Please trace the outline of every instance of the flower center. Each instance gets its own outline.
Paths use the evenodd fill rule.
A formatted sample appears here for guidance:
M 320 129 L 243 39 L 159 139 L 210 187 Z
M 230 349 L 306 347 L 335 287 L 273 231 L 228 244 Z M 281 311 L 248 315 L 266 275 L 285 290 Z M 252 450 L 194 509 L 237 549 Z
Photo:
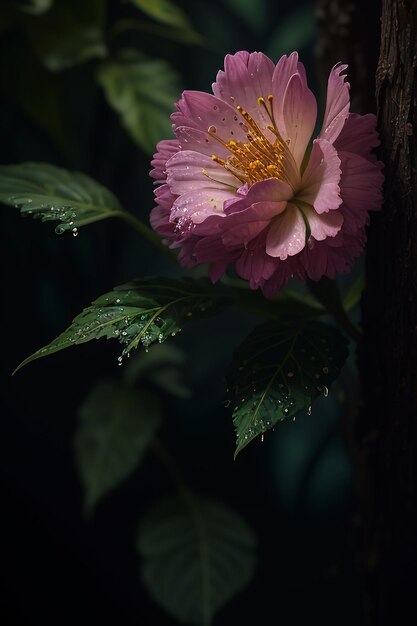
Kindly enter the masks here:
M 210 156 L 213 160 L 221 165 L 243 183 L 250 185 L 268 178 L 277 178 L 287 183 L 294 189 L 299 180 L 299 172 L 287 142 L 282 137 L 278 130 L 274 117 L 272 108 L 273 96 L 269 94 L 267 103 L 263 97 L 258 97 L 258 105 L 264 108 L 271 123 L 267 128 L 274 136 L 274 140 L 270 140 L 259 127 L 251 115 L 240 106 L 236 107 L 245 122 L 240 124 L 246 133 L 248 141 L 244 142 L 232 140 L 225 142 L 218 136 L 216 127 L 211 125 L 208 129 L 208 133 L 230 151 L 231 156 L 225 160 L 215 155 Z

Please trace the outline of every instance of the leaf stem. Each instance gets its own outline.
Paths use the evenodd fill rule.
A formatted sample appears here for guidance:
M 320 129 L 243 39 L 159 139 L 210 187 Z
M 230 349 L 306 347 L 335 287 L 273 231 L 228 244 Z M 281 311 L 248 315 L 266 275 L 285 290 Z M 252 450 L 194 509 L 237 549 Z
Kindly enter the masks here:
M 167 258 L 168 258 L 172 261 L 176 261 L 176 253 L 166 246 L 163 243 L 159 235 L 158 235 L 150 228 L 140 220 L 130 213 L 126 211 L 118 211 L 115 215 L 126 222 L 128 224 Z
M 350 338 L 358 344 L 360 342 L 362 334 L 360 329 L 351 319 L 344 306 L 336 281 L 324 278 L 319 281 L 315 281 L 307 280 L 307 286 L 316 299 L 321 303 Z

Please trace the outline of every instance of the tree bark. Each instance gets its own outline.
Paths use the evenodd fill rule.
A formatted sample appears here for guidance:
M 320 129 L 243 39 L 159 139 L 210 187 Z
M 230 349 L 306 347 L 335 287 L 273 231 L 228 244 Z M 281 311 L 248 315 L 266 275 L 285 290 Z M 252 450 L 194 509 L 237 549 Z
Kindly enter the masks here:
M 417 505 L 417 153 L 417 46 L 417 0 L 349 0 L 318 0 L 317 13 L 320 34 L 317 52 L 323 80 L 333 62 L 341 61 L 349 63 L 349 81 L 352 86 L 352 111 L 365 113 L 377 109 L 381 143 L 380 158 L 384 162 L 386 178 L 382 213 L 372 216 L 366 255 L 366 287 L 362 304 L 363 339 L 360 346 L 358 362 L 363 394 L 364 407 L 358 418 L 354 456 L 357 463 L 358 491 L 362 509 L 356 519 L 356 555 L 363 584 L 364 610 L 362 623 L 374 626 L 417 623 Z M 376 100 L 374 76 L 376 69 Z
M 366 289 L 362 305 L 364 338 L 361 346 L 359 363 L 365 406 L 359 425 L 359 445 L 367 480 L 367 509 L 365 513 L 362 553 L 369 602 L 365 624 L 417 623 L 417 605 L 414 597 L 417 586 L 417 342 L 417 110 L 416 106 L 417 94 L 417 2 L 413 0 L 382 0 L 381 45 L 376 78 L 378 120 L 381 137 L 381 158 L 385 165 L 386 176 L 383 211 L 372 218 L 367 249 L 366 274 Z

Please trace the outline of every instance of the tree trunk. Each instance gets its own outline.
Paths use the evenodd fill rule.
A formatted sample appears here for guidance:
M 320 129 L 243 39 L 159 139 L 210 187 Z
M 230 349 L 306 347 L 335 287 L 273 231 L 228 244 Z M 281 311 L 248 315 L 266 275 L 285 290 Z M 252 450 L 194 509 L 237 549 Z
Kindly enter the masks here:
M 385 198 L 383 211 L 372 219 L 367 250 L 366 275 L 366 289 L 363 300 L 363 339 L 359 361 L 365 406 L 359 425 L 359 445 L 367 480 L 367 509 L 364 520 L 363 551 L 369 604 L 366 624 L 417 623 L 417 605 L 414 597 L 417 587 L 417 507 L 417 313 L 417 111 L 416 107 L 417 93 L 417 2 L 413 0 L 383 0 L 380 56 L 376 76 L 376 87 L 379 127 L 381 135 L 381 158 L 385 164 Z
M 417 623 L 417 604 L 415 598 L 417 587 L 417 243 L 417 110 L 416 106 L 417 94 L 417 0 L 350 0 L 318 0 L 317 14 L 320 32 L 317 51 L 323 79 L 331 64 L 340 61 L 349 63 L 349 81 L 352 86 L 352 111 L 365 113 L 377 109 L 381 143 L 380 157 L 385 165 L 385 199 L 382 213 L 372 216 L 366 255 L 366 286 L 362 306 L 363 339 L 359 351 L 359 367 L 363 393 L 364 409 L 358 417 L 355 457 L 357 461 L 358 489 L 362 510 L 357 518 L 356 553 L 364 591 L 364 624 L 375 626 Z M 374 75 L 376 69 L 376 102 Z M 382 9 L 381 32 L 379 21 Z

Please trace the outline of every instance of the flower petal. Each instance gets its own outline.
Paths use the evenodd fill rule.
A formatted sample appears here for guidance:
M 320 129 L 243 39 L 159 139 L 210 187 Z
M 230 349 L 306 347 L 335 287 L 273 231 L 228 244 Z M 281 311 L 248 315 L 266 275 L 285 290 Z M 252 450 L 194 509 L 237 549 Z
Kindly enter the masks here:
M 303 176 L 301 186 L 301 191 L 297 194 L 297 198 L 313 206 L 319 214 L 338 208 L 342 202 L 340 195 L 340 190 L 339 183 L 341 175 L 340 159 L 336 150 L 328 141 L 321 139 L 314 140 L 312 149 L 308 164 Z
M 283 104 L 283 117 L 286 133 L 285 139 L 287 140 L 291 152 L 297 165 L 300 166 L 315 126 L 317 115 L 317 105 L 316 100 L 313 94 L 304 83 L 299 73 L 292 75 L 289 81 L 285 92 Z
M 382 187 L 384 179 L 379 162 L 374 163 L 370 160 L 349 152 L 340 152 L 341 166 L 342 174 L 340 182 L 340 193 L 344 204 L 340 208 L 345 218 L 344 231 L 350 234 L 354 234 L 367 223 L 369 211 L 376 211 L 381 209 L 382 205 Z
M 295 205 L 288 203 L 285 212 L 275 219 L 268 231 L 266 242 L 266 251 L 270 256 L 279 258 L 284 261 L 289 256 L 293 256 L 300 252 L 306 245 L 306 226 L 302 215 L 300 211 Z
M 266 129 L 271 124 L 271 120 L 263 107 L 258 104 L 258 98 L 262 97 L 266 100 L 272 92 L 272 78 L 275 67 L 274 63 L 265 55 L 259 52 L 249 53 L 244 50 L 233 55 L 229 55 L 225 57 L 224 71 L 219 71 L 216 78 L 216 82 L 212 86 L 215 96 L 223 100 L 235 108 L 239 105 L 248 112 L 262 129 Z
M 166 182 L 166 162 L 180 149 L 178 140 L 174 139 L 172 140 L 162 140 L 157 145 L 157 150 L 153 157 L 151 164 L 153 168 L 150 173 L 150 176 L 155 179 L 155 184 L 160 184 Z
M 298 53 L 294 52 L 288 56 L 284 55 L 280 58 L 275 68 L 272 80 L 273 110 L 274 116 L 278 129 L 285 139 L 285 125 L 283 121 L 283 109 L 284 97 L 289 81 L 294 74 L 298 73 L 301 79 L 303 86 L 307 87 L 305 68 L 302 63 L 298 61 Z
M 260 202 L 279 202 L 286 201 L 292 198 L 293 194 L 292 188 L 287 184 L 275 178 L 269 178 L 255 183 L 248 189 L 247 193 L 243 198 L 239 199 L 232 203 L 227 203 L 224 210 L 227 215 L 243 211 L 253 204 Z
M 180 228 L 184 230 L 189 229 L 190 223 L 195 224 L 199 224 L 206 220 L 209 216 L 217 214 L 223 216 L 223 204 L 230 196 L 230 192 L 216 188 L 211 189 L 207 188 L 202 188 L 189 191 L 180 195 L 175 201 L 172 208 L 170 218 L 171 221 L 180 220 Z
M 175 129 L 175 133 L 181 149 L 194 151 L 211 157 L 215 153 L 218 157 L 226 159 L 231 156 L 231 152 L 210 134 L 198 129 L 185 126 L 180 126 Z
M 228 215 L 222 220 L 221 227 L 223 232 L 222 236 L 222 240 L 226 248 L 231 248 L 235 246 L 246 247 L 254 239 L 258 236 L 260 232 L 268 226 L 273 218 L 280 214 L 285 210 L 287 203 L 284 201 L 280 202 L 259 202 L 249 206 L 246 210 Z
M 217 134 L 222 140 L 226 142 L 232 139 L 243 142 L 247 141 L 247 136 L 243 128 L 244 124 L 240 115 L 236 110 L 223 101 L 210 94 L 197 91 L 184 91 L 180 100 L 177 104 L 178 111 L 170 115 L 175 128 L 183 126 L 191 127 L 202 131 L 207 132 L 210 127 L 215 127 Z
M 199 190 L 203 188 L 226 190 L 229 192 L 229 197 L 233 197 L 241 183 L 237 178 L 220 165 L 207 156 L 193 151 L 183 150 L 175 154 L 166 164 L 167 176 L 167 181 L 173 194 L 179 195 L 191 191 Z
M 311 235 L 315 239 L 319 241 L 324 240 L 328 237 L 335 237 L 340 230 L 344 221 L 342 213 L 338 210 L 331 211 L 320 215 L 313 208 L 304 205 L 302 209 L 305 216 L 309 224 Z
M 378 157 L 371 151 L 380 145 L 379 136 L 376 127 L 376 116 L 372 114 L 361 115 L 353 113 L 349 113 L 347 120 L 334 144 L 335 148 L 339 151 L 349 152 L 357 154 L 375 163 Z
M 243 279 L 249 280 L 251 289 L 255 289 L 272 276 L 276 269 L 277 259 L 267 255 L 265 249 L 266 232 L 264 229 L 250 244 L 247 248 L 243 249 L 239 257 L 235 262 L 236 273 Z
M 350 99 L 349 94 L 350 84 L 345 81 L 346 75 L 341 73 L 347 69 L 348 65 L 335 65 L 332 69 L 329 76 L 328 82 L 326 106 L 322 128 L 319 137 L 325 139 L 331 143 L 335 141 L 339 135 L 349 115 Z

